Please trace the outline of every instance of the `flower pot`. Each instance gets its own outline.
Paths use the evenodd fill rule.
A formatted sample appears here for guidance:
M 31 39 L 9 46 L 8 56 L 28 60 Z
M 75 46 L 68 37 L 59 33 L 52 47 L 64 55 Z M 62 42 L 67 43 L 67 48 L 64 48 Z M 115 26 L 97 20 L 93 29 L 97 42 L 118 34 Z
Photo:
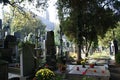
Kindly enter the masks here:
M 90 68 L 94 68 L 94 64 L 90 64 L 90 66 L 89 64 Z

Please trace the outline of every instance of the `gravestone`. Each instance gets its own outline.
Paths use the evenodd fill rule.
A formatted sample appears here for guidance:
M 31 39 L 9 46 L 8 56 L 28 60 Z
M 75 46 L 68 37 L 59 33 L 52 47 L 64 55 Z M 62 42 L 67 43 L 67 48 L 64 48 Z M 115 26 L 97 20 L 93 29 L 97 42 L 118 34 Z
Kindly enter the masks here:
M 20 39 L 21 37 L 21 33 L 19 32 L 15 32 L 14 35 L 17 39 Z
M 115 39 L 114 38 L 113 45 L 114 43 L 115 55 L 118 54 L 118 41 Z
M 8 80 L 8 62 L 1 60 L 0 61 L 0 80 Z
M 0 48 L 4 48 L 4 40 L 2 39 L 0 39 Z
M 2 29 L 2 20 L 0 18 L 0 29 Z
M 34 48 L 35 46 L 31 44 L 27 44 L 29 43 L 25 44 L 27 43 L 23 43 L 23 48 L 21 53 L 20 54 L 20 66 L 21 64 L 20 69 L 21 73 L 20 71 L 22 78 L 21 76 L 21 80 L 27 80 L 25 78 L 33 74 L 35 70 L 35 66 L 33 54 L 34 54 Z
M 48 31 L 47 34 L 46 47 L 46 62 L 52 70 L 55 70 L 56 68 L 56 52 L 55 45 L 54 36 L 54 32 L 52 31 Z
M 7 35 L 4 41 L 4 48 L 7 49 L 12 49 L 12 55 L 11 56 L 13 60 L 13 62 L 19 61 L 18 58 L 18 54 L 19 56 L 18 51 L 17 40 L 15 36 L 11 35 Z
M 11 59 L 12 53 L 12 49 L 8 48 L 7 49 L 1 48 L 0 47 L 1 59 L 9 62 L 10 64 L 12 61 L 12 57 Z

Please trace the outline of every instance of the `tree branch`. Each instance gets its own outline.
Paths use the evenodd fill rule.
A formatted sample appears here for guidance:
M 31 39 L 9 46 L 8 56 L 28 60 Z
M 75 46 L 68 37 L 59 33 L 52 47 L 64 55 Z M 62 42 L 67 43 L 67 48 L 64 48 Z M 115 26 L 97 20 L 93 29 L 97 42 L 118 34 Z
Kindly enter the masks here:
M 110 0 L 104 4 L 103 7 L 104 9 L 104 7 L 112 2 L 114 2 L 114 0 Z

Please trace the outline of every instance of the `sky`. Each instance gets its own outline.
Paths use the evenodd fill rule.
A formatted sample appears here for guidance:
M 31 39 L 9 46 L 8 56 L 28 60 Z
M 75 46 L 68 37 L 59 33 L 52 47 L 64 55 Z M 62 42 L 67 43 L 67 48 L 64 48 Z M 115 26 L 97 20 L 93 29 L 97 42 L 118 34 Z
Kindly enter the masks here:
M 2 5 L 0 3 L 0 19 L 2 19 Z
M 56 22 L 58 18 L 57 15 L 57 10 L 55 4 L 55 2 L 58 0 L 50 0 L 50 1 L 48 9 L 49 13 L 50 21 L 55 22 Z

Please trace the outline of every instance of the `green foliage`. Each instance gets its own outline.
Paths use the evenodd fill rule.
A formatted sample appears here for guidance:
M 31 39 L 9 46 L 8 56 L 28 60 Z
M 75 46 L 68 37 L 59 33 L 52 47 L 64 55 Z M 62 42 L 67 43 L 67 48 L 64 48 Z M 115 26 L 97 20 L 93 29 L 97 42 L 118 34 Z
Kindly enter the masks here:
M 71 24 L 66 24 L 69 26 L 67 27 L 71 27 L 68 25 L 71 25 L 76 31 L 76 27 L 81 27 L 80 30 L 84 31 L 80 33 L 85 33 L 87 28 L 88 26 L 90 31 L 91 30 L 98 32 L 95 34 L 98 34 L 102 36 L 109 28 L 114 28 L 117 21 L 116 22 L 117 18 L 118 15 L 114 14 L 114 10 L 113 9 L 115 4 L 113 3 L 117 3 L 116 4 L 120 2 L 116 0 L 115 2 L 111 1 L 107 0 L 109 1 L 103 0 L 95 0 L 91 1 L 77 0 L 72 1 L 66 0 L 64 1 L 58 0 L 58 4 L 59 16 L 61 21 L 61 25 L 66 26 L 62 24 L 65 23 L 63 22 L 68 23 L 68 18 L 70 23 Z M 74 29 L 70 30 L 68 30 L 72 32 L 71 34 L 75 33 L 71 31 Z M 113 6 L 113 8 L 112 8 L 108 6 Z M 89 35 L 88 33 L 87 35 Z
M 53 80 L 53 79 L 55 76 L 54 72 L 47 68 L 43 68 L 43 69 L 38 70 L 35 75 L 37 79 L 38 80 Z
M 109 47 L 109 43 L 113 40 L 113 30 L 111 29 L 109 29 L 104 36 L 104 37 L 99 36 L 98 38 L 99 42 L 99 45 L 106 47 Z
M 119 23 L 115 26 L 117 27 L 113 29 L 109 29 L 103 37 L 98 36 L 100 37 L 98 37 L 99 45 L 106 47 L 109 47 L 109 44 L 112 40 L 113 41 L 114 38 L 118 40 L 118 46 L 120 46 L 120 22 L 117 22 Z M 113 30 L 114 32 L 116 34 L 113 34 Z
M 113 29 L 118 21 L 119 13 L 119 9 L 115 8 L 115 3 L 119 3 L 120 1 L 116 0 L 115 1 L 111 0 L 91 0 L 93 1 L 85 0 L 58 0 L 57 4 L 58 8 L 58 11 L 59 17 L 63 31 L 72 41 L 76 42 L 79 46 L 79 51 L 81 51 L 81 46 L 86 46 L 86 50 L 87 49 L 85 53 L 87 53 L 89 50 L 92 43 L 93 42 L 97 43 L 98 35 L 103 37 L 106 32 L 111 28 Z M 114 10 L 114 8 L 116 10 L 116 14 Z M 118 5 L 117 7 L 119 7 Z
M 22 48 L 23 46 L 23 42 L 19 42 L 18 45 L 19 48 Z
M 7 27 L 5 26 L 10 25 L 11 31 L 12 33 L 17 32 L 18 32 L 22 35 L 22 39 L 24 39 L 25 36 L 28 36 L 28 41 L 35 42 L 35 35 L 37 35 L 37 34 L 41 36 L 44 36 L 45 34 L 45 27 L 46 27 L 41 21 L 41 20 L 35 17 L 29 12 L 27 12 L 23 14 L 21 12 L 20 13 L 18 8 L 9 8 L 11 9 L 11 13 L 7 14 L 9 13 L 5 13 L 4 20 L 4 27 Z M 13 9 L 15 10 L 12 10 Z
M 35 8 L 41 7 L 45 9 L 47 6 L 48 8 L 48 2 L 47 4 L 48 0 L 27 0 L 29 2 L 29 3 L 34 4 L 35 7 L 37 7 Z M 1 0 L 0 1 L 1 4 L 3 1 L 4 5 L 5 5 L 9 4 L 14 7 L 18 7 L 18 4 L 23 3 L 26 1 L 26 0 Z M 37 3 L 35 4 L 33 3 Z M 16 6 L 16 4 L 17 4 L 17 5 Z
M 86 76 L 81 79 L 83 80 L 96 80 L 96 79 L 92 77 L 88 77 Z
M 120 22 L 118 22 L 118 24 L 116 28 L 114 30 L 115 34 L 115 38 L 118 40 L 118 44 L 120 47 Z
M 116 63 L 120 64 L 120 53 L 117 53 L 115 56 Z
M 62 75 L 57 75 L 55 78 L 55 80 L 62 80 L 64 79 L 60 76 Z
M 109 54 L 108 56 L 109 52 L 103 52 L 105 51 L 101 52 L 96 52 L 92 54 L 94 55 L 90 55 L 89 58 L 94 59 L 110 59 L 110 58 Z
M 10 16 L 13 16 L 11 23 L 11 26 L 12 32 L 21 31 L 23 31 L 27 33 L 27 34 L 34 31 L 34 30 L 39 27 L 43 27 L 46 28 L 44 26 L 39 19 L 32 17 L 33 16 L 29 13 L 31 12 L 24 13 L 26 14 L 21 14 L 17 8 L 15 8 L 14 13 L 15 14 Z

